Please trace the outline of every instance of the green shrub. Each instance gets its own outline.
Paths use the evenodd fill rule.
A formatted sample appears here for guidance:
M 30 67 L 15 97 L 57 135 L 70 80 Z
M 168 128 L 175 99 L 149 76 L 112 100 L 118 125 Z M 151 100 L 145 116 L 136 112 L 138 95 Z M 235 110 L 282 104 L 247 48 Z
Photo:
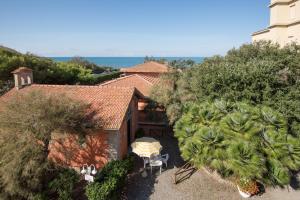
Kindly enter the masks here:
M 86 188 L 86 194 L 89 200 L 105 200 L 118 199 L 118 198 L 120 194 L 120 189 L 124 186 L 127 175 L 132 169 L 133 167 L 133 157 L 130 157 L 126 159 L 121 161 L 122 160 L 110 161 L 100 172 L 99 171 L 95 177 L 95 182 L 91 184 L 89 184 Z
M 112 178 L 112 177 L 106 180 L 101 183 L 99 182 L 95 182 L 87 186 L 86 190 L 86 194 L 87 194 L 89 200 L 107 200 L 116 199 L 116 190 L 118 186 L 118 181 L 116 178 Z
M 52 60 L 52 59 L 40 57 L 30 54 L 22 54 L 12 50 L 8 50 L 0 46 L 0 95 L 7 91 L 9 89 L 13 87 L 11 83 L 13 79 L 11 72 L 21 66 L 28 67 L 32 69 L 35 83 L 48 84 L 78 84 L 83 85 L 98 84 L 104 81 L 119 77 L 120 73 L 114 69 L 107 67 L 99 66 L 81 58 L 74 58 L 68 62 L 57 62 Z M 96 73 L 101 73 L 106 71 L 106 74 L 93 75 Z
M 39 193 L 33 196 L 32 199 L 33 200 L 47 200 L 50 198 L 47 198 L 47 194 L 44 194 L 48 191 L 43 192 L 45 193 Z
M 118 160 L 109 162 L 95 177 L 95 181 L 97 182 L 101 182 L 111 178 L 116 178 L 121 186 L 124 183 L 127 173 L 132 170 L 133 166 L 133 162 L 132 157 L 130 157 L 124 160 Z
M 104 74 L 96 75 L 94 76 L 95 80 L 92 82 L 90 83 L 97 84 L 110 80 L 117 78 L 119 78 L 121 74 L 121 72 L 117 71 L 116 72 L 112 72 L 108 74 Z
M 48 186 L 50 190 L 51 191 L 56 192 L 58 195 L 58 199 L 61 200 L 68 200 L 72 199 L 72 192 L 74 188 L 75 184 L 79 182 L 79 177 L 78 173 L 71 169 L 63 169 L 63 170 L 59 172 L 56 178 L 50 182 Z
M 4 94 L 10 90 L 14 85 L 12 80 L 2 81 L 0 79 L 0 97 L 3 93 Z
M 287 118 L 290 133 L 296 135 L 300 133 L 300 45 L 290 45 L 283 48 L 268 42 L 260 42 L 258 43 L 243 45 L 239 48 L 230 50 L 225 57 L 217 56 L 207 59 L 202 63 L 194 66 L 186 70 L 182 73 L 178 72 L 165 75 L 164 78 L 167 84 L 161 84 L 153 89 L 152 98 L 166 107 L 167 114 L 171 123 L 176 122 L 181 116 L 184 111 L 184 105 L 193 102 L 220 99 L 229 100 L 233 102 L 238 101 L 247 101 L 253 104 L 264 104 L 283 114 Z
M 300 139 L 288 133 L 287 122 L 283 115 L 265 106 L 254 106 L 244 103 L 229 103 L 222 101 L 216 101 L 212 103 L 207 102 L 198 104 L 192 104 L 188 106 L 180 120 L 176 123 L 175 130 L 175 135 L 178 139 L 181 152 L 183 158 L 198 167 L 204 166 L 217 171 L 221 175 L 226 178 L 244 178 L 250 180 L 258 180 L 266 184 L 278 185 L 283 186 L 289 184 L 291 171 L 300 169 Z

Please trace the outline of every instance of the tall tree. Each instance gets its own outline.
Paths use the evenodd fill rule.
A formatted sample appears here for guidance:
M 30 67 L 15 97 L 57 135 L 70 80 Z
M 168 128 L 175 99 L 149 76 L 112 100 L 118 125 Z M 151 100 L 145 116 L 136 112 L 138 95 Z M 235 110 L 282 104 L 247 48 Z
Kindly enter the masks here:
M 72 99 L 62 94 L 46 94 L 40 91 L 34 91 L 27 94 L 20 94 L 1 102 L 0 113 L 0 129 L 1 133 L 0 142 L 0 184 L 5 192 L 14 197 L 25 198 L 31 198 L 37 191 L 41 190 L 42 183 L 47 177 L 45 175 L 49 169 L 49 165 L 47 159 L 49 152 L 49 145 L 53 132 L 59 132 L 79 135 L 84 137 L 88 129 L 93 128 L 97 125 L 92 122 L 93 117 L 88 116 L 87 112 L 90 106 Z
M 295 135 L 300 134 L 300 45 L 292 44 L 283 48 L 268 42 L 261 41 L 257 43 L 243 45 L 239 48 L 230 50 L 224 57 L 220 56 L 216 56 L 205 59 L 203 63 L 195 65 L 179 74 L 175 76 L 164 77 L 165 83 L 171 82 L 173 84 L 167 85 L 162 85 L 153 90 L 153 98 L 166 107 L 167 111 L 176 109 L 176 112 L 167 112 L 170 120 L 175 121 L 180 118 L 184 110 L 184 106 L 188 103 L 196 101 L 204 102 L 208 100 L 223 99 L 233 101 L 247 101 L 253 104 L 266 105 L 281 113 L 287 118 L 289 132 Z M 172 94 L 167 96 L 166 94 Z

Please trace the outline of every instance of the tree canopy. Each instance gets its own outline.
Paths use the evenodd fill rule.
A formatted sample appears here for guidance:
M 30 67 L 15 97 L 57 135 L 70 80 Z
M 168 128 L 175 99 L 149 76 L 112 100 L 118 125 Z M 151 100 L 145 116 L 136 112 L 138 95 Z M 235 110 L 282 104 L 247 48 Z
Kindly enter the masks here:
M 254 106 L 244 103 L 230 103 L 223 101 L 216 101 L 212 103 L 208 102 L 191 104 L 187 106 L 186 111 L 176 124 L 175 129 L 175 134 L 178 139 L 183 158 L 198 167 L 207 167 L 218 172 L 225 178 L 233 177 L 260 181 L 267 184 L 278 185 L 282 186 L 290 183 L 290 171 L 300 169 L 300 139 L 288 133 L 287 122 L 283 115 L 265 106 Z
M 163 83 L 153 88 L 151 98 L 165 107 L 170 124 L 175 125 L 175 134 L 179 141 L 179 145 L 184 159 L 191 162 L 196 166 L 205 166 L 217 171 L 224 177 L 245 178 L 249 180 L 259 180 L 265 183 L 283 186 L 289 183 L 291 170 L 300 170 L 300 86 L 300 45 L 291 44 L 283 48 L 266 41 L 243 45 L 239 48 L 230 50 L 225 56 L 216 56 L 205 59 L 203 63 L 194 65 L 183 70 L 175 70 L 161 77 Z
M 12 78 L 13 79 L 11 72 L 17 68 L 22 67 L 27 67 L 33 69 L 34 81 L 35 83 L 50 84 L 74 84 L 91 85 L 100 83 L 106 80 L 109 80 L 113 78 L 119 77 L 120 73 L 118 71 L 108 67 L 99 66 L 95 64 L 91 63 L 86 60 L 82 58 L 76 57 L 71 60 L 67 62 L 56 62 L 49 58 L 39 57 L 32 54 L 22 54 L 8 48 L 0 47 L 0 95 L 4 93 L 13 86 Z
M 1 195 L 5 194 L 16 199 L 29 199 L 42 190 L 45 182 L 47 183 L 47 174 L 51 173 L 51 166 L 47 159 L 49 152 L 49 144 L 54 132 L 73 134 L 84 137 L 88 130 L 99 127 L 92 120 L 93 116 L 88 115 L 86 111 L 89 109 L 89 105 L 74 100 L 64 95 L 46 94 L 40 91 L 35 91 L 27 94 L 21 94 L 1 103 L 0 112 L 0 190 Z
M 152 98 L 165 107 L 171 124 L 174 124 L 181 116 L 187 103 L 197 101 L 201 102 L 209 100 L 221 99 L 232 101 L 246 101 L 252 104 L 264 104 L 280 112 L 287 118 L 289 129 L 293 134 L 300 134 L 300 46 L 295 44 L 290 45 L 283 48 L 269 42 L 262 41 L 256 43 L 244 45 L 237 49 L 231 49 L 225 57 L 217 56 L 205 59 L 203 63 L 195 65 L 182 72 L 176 70 L 173 74 L 168 74 L 162 77 L 163 81 L 168 84 L 161 84 L 152 90 Z

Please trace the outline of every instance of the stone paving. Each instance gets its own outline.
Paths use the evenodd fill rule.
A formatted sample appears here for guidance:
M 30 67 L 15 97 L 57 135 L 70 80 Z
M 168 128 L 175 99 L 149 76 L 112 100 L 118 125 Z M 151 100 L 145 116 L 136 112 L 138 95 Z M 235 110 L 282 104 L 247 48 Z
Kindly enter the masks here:
M 165 166 L 161 174 L 159 174 L 159 169 L 155 170 L 152 175 L 149 169 L 144 170 L 142 163 L 143 162 L 140 158 L 136 158 L 136 163 L 134 172 L 131 174 L 126 192 L 128 200 L 203 200 L 242 200 L 236 188 L 226 184 L 217 181 L 203 171 L 200 170 L 195 173 L 188 179 L 176 185 L 174 183 L 174 174 L 183 163 L 179 155 L 180 155 L 178 148 L 176 139 L 169 137 L 159 138 L 164 148 L 162 153 L 169 153 L 170 158 L 167 170 Z M 259 196 L 252 197 L 253 200 L 300 200 L 300 190 L 295 190 L 290 187 L 288 188 L 290 189 L 266 188 L 266 192 Z

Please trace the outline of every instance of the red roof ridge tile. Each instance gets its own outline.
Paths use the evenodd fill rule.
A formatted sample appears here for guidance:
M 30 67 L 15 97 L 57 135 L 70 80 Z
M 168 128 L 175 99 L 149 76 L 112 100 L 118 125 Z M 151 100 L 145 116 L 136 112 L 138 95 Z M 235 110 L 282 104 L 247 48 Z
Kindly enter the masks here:
M 127 68 L 121 68 L 120 71 L 122 72 L 135 73 L 133 72 L 140 73 L 165 73 L 169 71 L 169 68 L 167 64 L 163 64 L 153 61 L 149 61 L 151 62 L 147 62 L 140 64 L 139 64 L 135 66 Z
M 135 74 L 127 76 L 126 76 L 113 79 L 103 83 L 100 83 L 99 86 L 104 86 L 118 81 L 121 80 L 131 77 L 135 76 L 133 75 Z
M 120 87 L 116 86 L 96 85 L 66 85 L 50 84 L 33 84 L 30 86 L 46 87 L 57 87 L 64 88 L 62 87 L 68 88 L 66 87 L 75 88 L 94 88 L 96 89 L 100 87 L 101 88 L 106 88 L 123 89 L 133 89 L 136 87 Z
M 100 88 L 98 87 L 103 88 L 107 88 L 122 89 L 129 89 L 134 90 L 137 88 L 133 87 L 127 86 L 122 87 L 120 86 L 116 86 L 102 85 L 104 86 L 100 85 L 96 87 Z
M 116 82 L 119 81 L 129 78 L 133 77 L 137 77 L 141 79 L 147 83 L 151 85 L 154 85 L 149 81 L 147 80 L 137 74 L 131 74 L 133 75 L 129 75 L 122 77 L 111 80 L 101 84 L 98 85 L 101 86 L 105 86 Z M 112 87 L 114 87 L 113 85 Z

